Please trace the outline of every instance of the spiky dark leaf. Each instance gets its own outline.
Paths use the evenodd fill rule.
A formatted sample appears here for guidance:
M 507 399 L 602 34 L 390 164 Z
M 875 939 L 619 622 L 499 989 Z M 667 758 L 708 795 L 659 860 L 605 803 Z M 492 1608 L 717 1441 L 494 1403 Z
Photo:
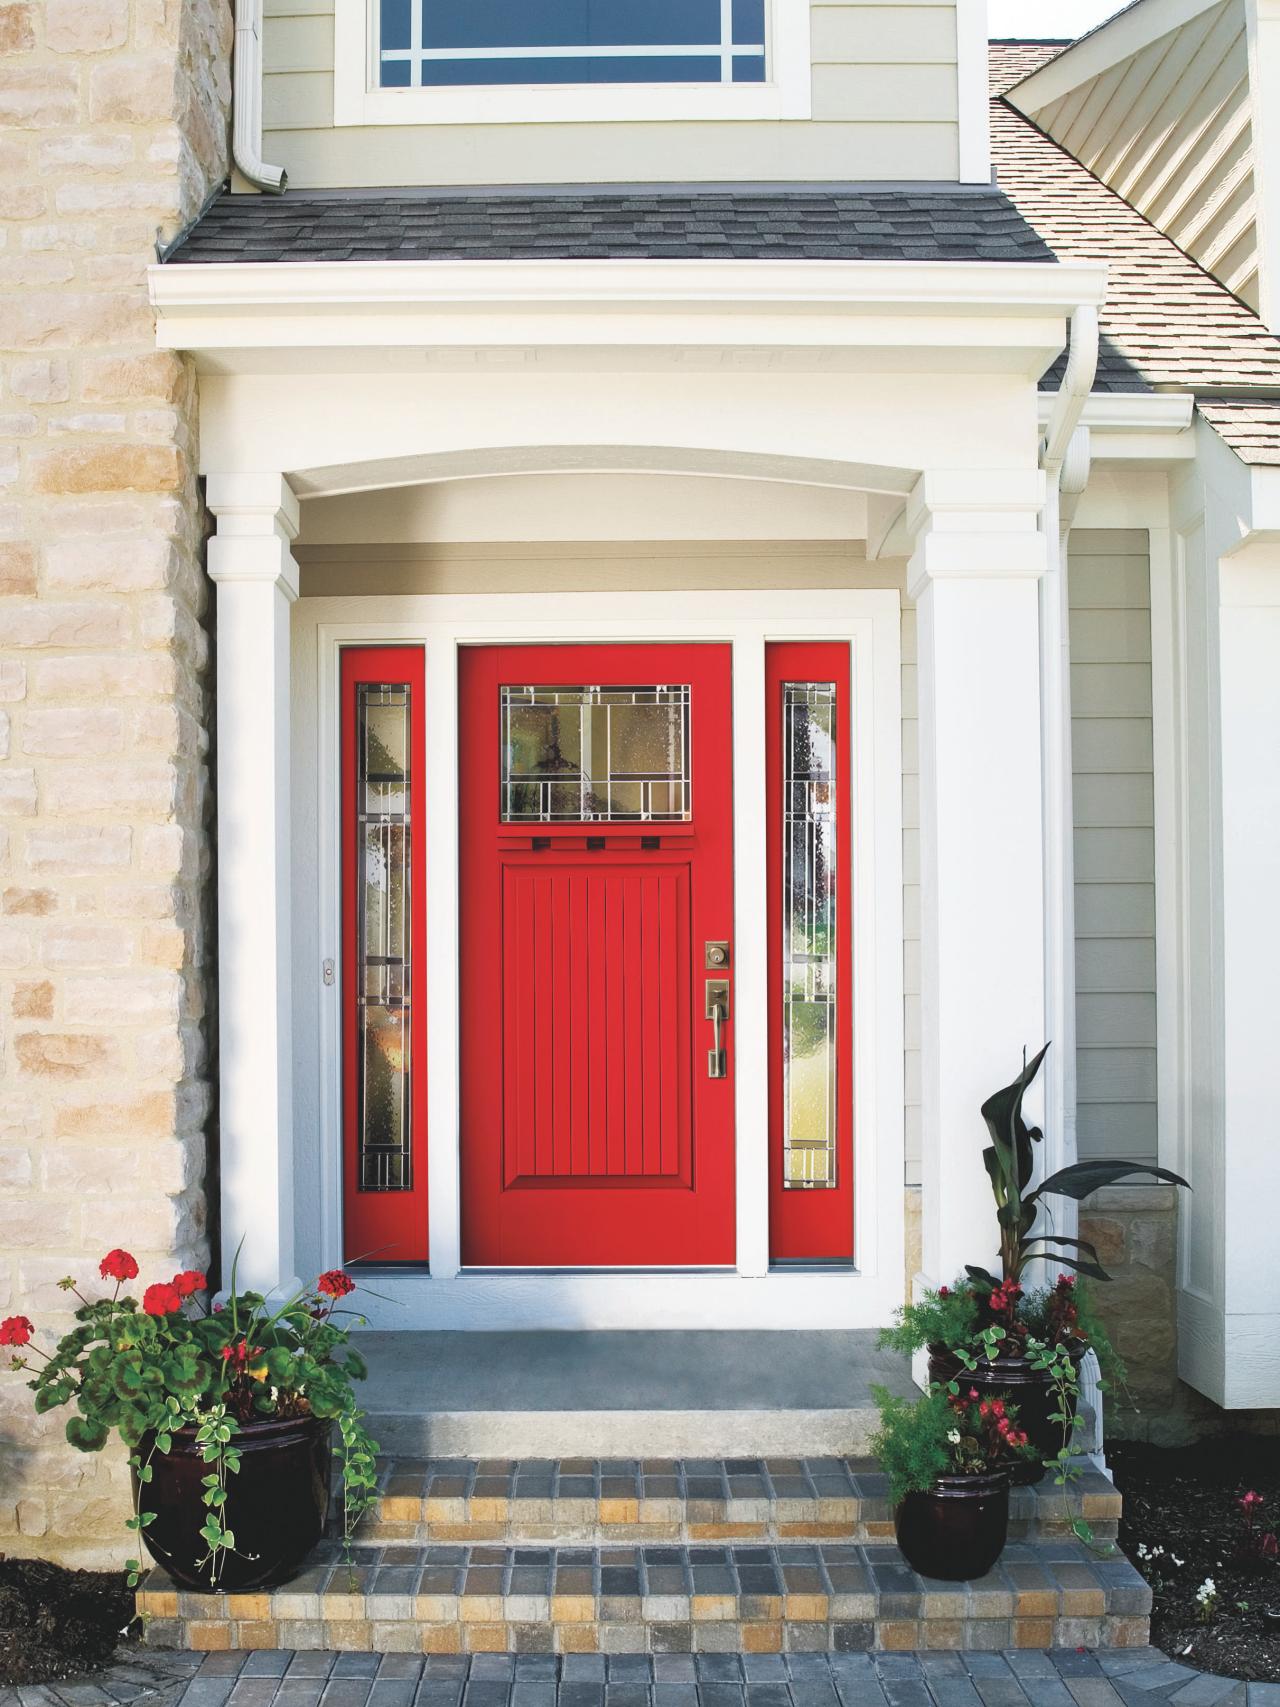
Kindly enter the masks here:
M 1120 1160 L 1078 1162 L 1058 1171 L 1043 1182 L 1027 1201 L 1034 1202 L 1047 1195 L 1059 1195 L 1080 1201 L 1095 1191 L 1137 1174 L 1146 1174 L 1175 1185 L 1191 1189 L 1187 1181 L 1173 1171 L 1140 1162 Z
M 1050 1045 L 1046 1043 L 1036 1056 L 1026 1063 L 1016 1079 L 988 1098 L 981 1107 L 981 1112 L 1003 1161 L 1007 1157 L 1007 1171 L 1019 1197 L 1030 1182 L 1034 1168 L 1034 1144 L 1043 1136 L 1038 1129 L 1028 1127 L 1022 1116 L 1022 1104 L 1026 1091 L 1038 1072 Z

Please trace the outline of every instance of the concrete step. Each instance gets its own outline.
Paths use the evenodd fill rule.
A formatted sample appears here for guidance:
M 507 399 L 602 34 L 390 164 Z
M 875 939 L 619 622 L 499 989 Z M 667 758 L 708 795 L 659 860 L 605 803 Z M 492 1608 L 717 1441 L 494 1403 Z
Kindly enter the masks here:
M 914 1392 L 907 1361 L 877 1349 L 875 1331 L 676 1331 L 488 1332 L 363 1332 L 357 1342 L 370 1363 L 369 1381 L 361 1395 L 371 1430 L 385 1453 L 420 1458 L 717 1458 L 865 1453 L 878 1421 L 871 1390 L 877 1383 L 905 1396 Z
M 1102 1560 L 1075 1541 L 1012 1542 L 990 1576 L 969 1584 L 938 1583 L 915 1576 L 893 1545 L 847 1543 L 605 1546 L 394 1545 L 358 1547 L 352 1568 L 343 1563 L 337 1542 L 324 1542 L 301 1577 L 271 1593 L 223 1596 L 179 1593 L 161 1571 L 153 1571 L 137 1596 L 149 1644 L 160 1647 L 450 1653 L 498 1651 L 561 1653 L 789 1652 L 1145 1646 L 1149 1639 L 1150 1590 L 1126 1559 Z
M 893 1538 L 893 1524 L 885 1480 L 872 1459 L 827 1456 L 708 1459 L 425 1459 L 391 1456 L 380 1461 L 378 1503 L 361 1521 L 357 1538 L 369 1542 L 558 1542 L 562 1543 L 841 1540 L 872 1542 Z M 1012 1491 L 1010 1533 L 1015 1540 L 1069 1537 L 1078 1518 L 1088 1523 L 1097 1541 L 1115 1540 L 1122 1498 L 1110 1480 L 1086 1462 L 1066 1497 L 1049 1481 Z

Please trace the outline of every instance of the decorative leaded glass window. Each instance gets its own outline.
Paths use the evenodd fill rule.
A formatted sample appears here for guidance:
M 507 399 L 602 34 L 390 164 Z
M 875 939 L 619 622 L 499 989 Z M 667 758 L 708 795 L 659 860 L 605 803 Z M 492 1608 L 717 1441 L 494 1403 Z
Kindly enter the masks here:
M 836 902 L 836 686 L 833 682 L 784 682 L 783 687 L 783 858 L 783 960 L 784 1186 L 788 1189 L 833 1188 L 837 1183 Z
M 357 1187 L 362 1191 L 389 1192 L 413 1190 L 411 1063 L 412 944 L 411 821 L 411 698 L 408 684 L 363 683 L 357 687 L 357 757 L 358 921 L 357 925 L 358 1141 Z
M 678 83 L 757 83 L 765 81 L 766 52 L 764 0 L 380 0 L 379 83 L 385 88 L 560 84 Z
M 689 686 L 520 686 L 501 688 L 502 763 L 501 816 L 508 823 L 685 821 L 691 813 Z

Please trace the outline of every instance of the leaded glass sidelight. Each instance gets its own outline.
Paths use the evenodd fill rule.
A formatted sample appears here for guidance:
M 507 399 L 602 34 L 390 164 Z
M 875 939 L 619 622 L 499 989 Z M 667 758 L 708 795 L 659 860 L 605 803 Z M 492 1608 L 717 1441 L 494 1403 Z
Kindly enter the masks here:
M 501 688 L 502 759 L 502 820 L 511 823 L 678 821 L 689 818 L 691 810 L 689 686 L 520 686 Z
M 411 690 L 407 684 L 362 683 L 357 686 L 357 836 L 358 840 L 357 1007 L 358 1090 L 357 1181 L 360 1191 L 387 1192 L 412 1190 L 411 1025 L 412 968 L 411 963 Z
M 836 685 L 831 682 L 783 682 L 783 804 L 783 1025 L 782 1052 L 784 1083 L 783 1184 L 788 1189 L 833 1188 L 836 1184 L 837 1126 L 836 743 Z

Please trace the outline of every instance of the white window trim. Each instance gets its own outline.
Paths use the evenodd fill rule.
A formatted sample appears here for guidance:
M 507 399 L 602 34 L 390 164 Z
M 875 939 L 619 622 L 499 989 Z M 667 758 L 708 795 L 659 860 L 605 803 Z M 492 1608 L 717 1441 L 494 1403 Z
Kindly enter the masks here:
M 806 119 L 811 115 L 810 0 L 766 0 L 766 67 L 771 76 L 765 83 L 561 85 L 383 89 L 376 84 L 376 0 L 334 0 L 334 126 L 723 121 Z
M 825 589 L 813 592 L 403 596 L 378 599 L 379 620 L 370 620 L 367 597 L 302 600 L 293 608 L 294 823 L 315 828 L 294 843 L 294 896 L 305 899 L 294 914 L 295 1177 L 318 1178 L 319 1224 L 296 1227 L 303 1271 L 341 1261 L 341 975 L 323 986 L 316 968 L 340 957 L 338 717 L 339 649 L 352 644 L 422 644 L 426 657 L 427 947 L 430 1271 L 381 1273 L 369 1317 L 375 1326 L 512 1329 L 536 1327 L 706 1327 L 878 1327 L 901 1298 L 903 1265 L 902 901 L 900 607 L 894 591 Z M 457 816 L 457 659 L 460 646 L 486 643 L 620 641 L 720 641 L 733 645 L 735 895 L 737 1259 L 735 1270 L 471 1271 L 460 1262 L 459 1069 L 456 999 L 459 954 Z M 770 1271 L 768 1262 L 767 911 L 764 780 L 764 659 L 768 640 L 848 639 L 852 653 L 852 728 L 846 785 L 853 809 L 855 1271 Z

